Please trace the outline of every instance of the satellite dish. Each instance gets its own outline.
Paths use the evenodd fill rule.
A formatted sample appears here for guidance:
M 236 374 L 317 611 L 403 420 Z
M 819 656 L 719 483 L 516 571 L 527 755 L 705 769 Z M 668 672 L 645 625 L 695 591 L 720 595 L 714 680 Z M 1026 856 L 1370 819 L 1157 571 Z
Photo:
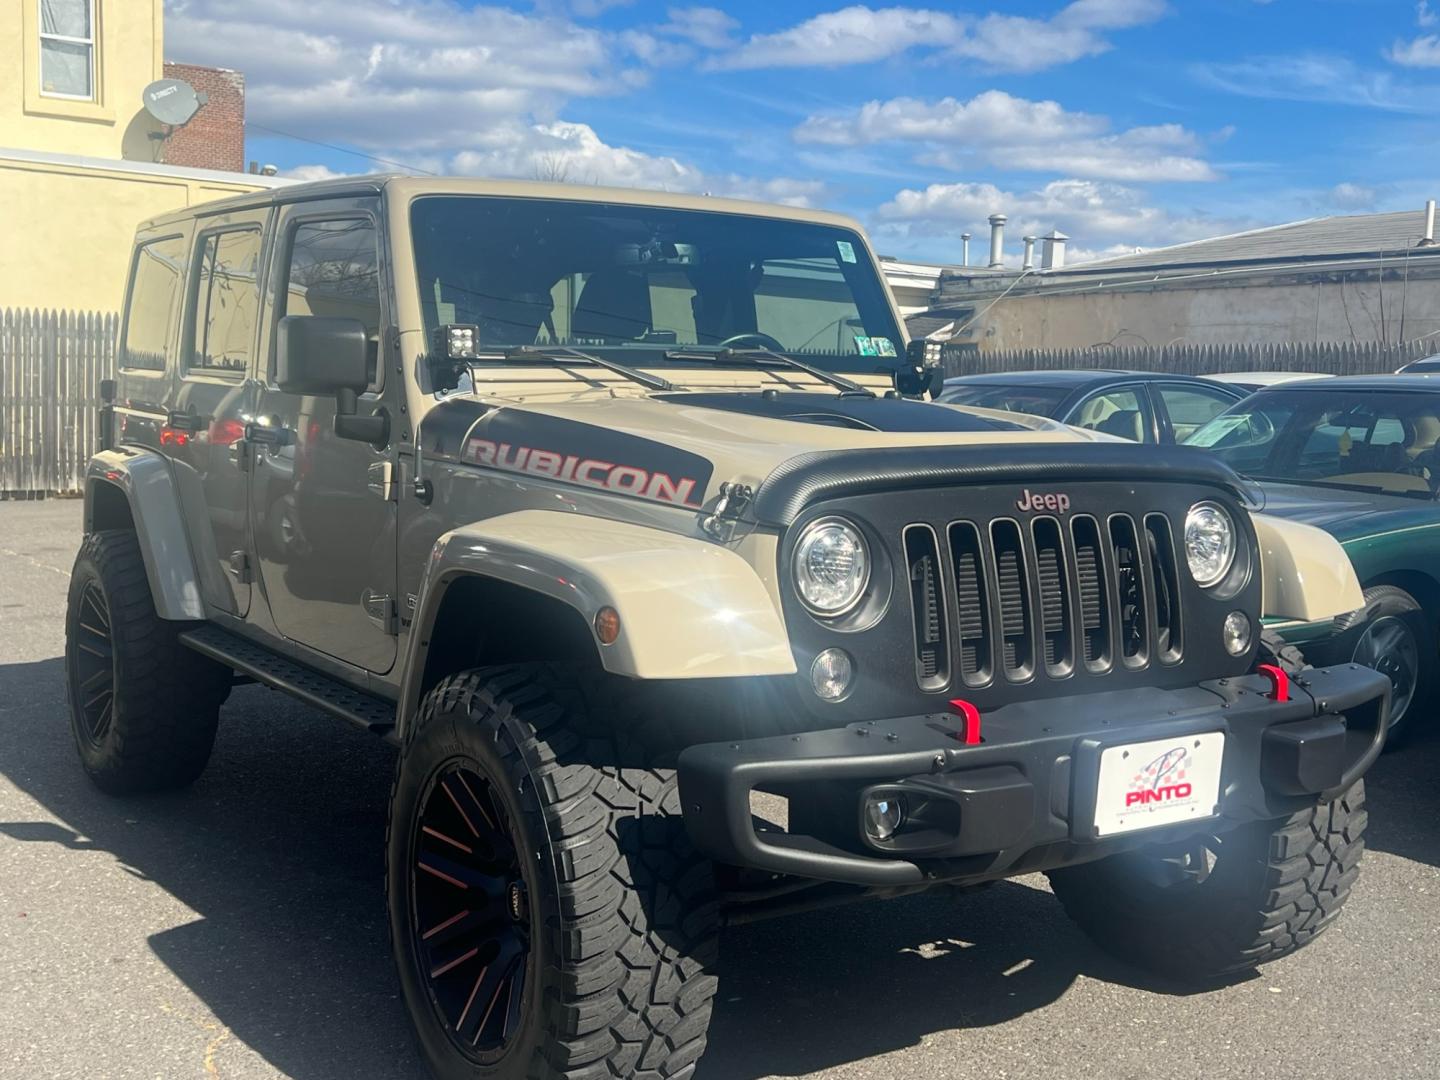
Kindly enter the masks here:
M 161 79 L 146 86 L 142 92 L 142 101 L 147 112 L 159 122 L 169 127 L 179 127 L 188 122 L 205 102 L 205 98 L 197 93 L 192 86 L 183 80 L 173 79 Z

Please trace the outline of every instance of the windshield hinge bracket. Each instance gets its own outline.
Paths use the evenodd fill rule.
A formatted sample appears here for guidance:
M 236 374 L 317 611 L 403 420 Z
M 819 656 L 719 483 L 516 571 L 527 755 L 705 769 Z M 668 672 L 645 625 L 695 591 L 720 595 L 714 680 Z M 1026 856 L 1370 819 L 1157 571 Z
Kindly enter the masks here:
M 754 489 L 748 485 L 731 482 L 722 482 L 719 487 L 720 495 L 712 513 L 702 521 L 702 529 L 714 538 L 722 542 L 728 542 L 734 537 L 736 526 L 741 516 L 754 498 Z

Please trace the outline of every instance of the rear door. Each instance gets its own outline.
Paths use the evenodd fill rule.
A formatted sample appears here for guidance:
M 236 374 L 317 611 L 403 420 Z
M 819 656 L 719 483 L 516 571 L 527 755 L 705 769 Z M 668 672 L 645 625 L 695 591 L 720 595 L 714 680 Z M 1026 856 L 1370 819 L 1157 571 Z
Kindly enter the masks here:
M 1241 399 L 1245 395 L 1228 391 L 1222 387 L 1198 386 L 1192 383 L 1157 381 L 1151 385 L 1152 396 L 1156 399 L 1162 422 L 1162 432 L 1169 434 L 1161 437 L 1163 442 L 1183 443 L 1188 436 Z
M 247 533 L 248 483 L 235 447 L 254 408 L 257 392 L 256 373 L 266 229 L 272 210 L 266 208 L 198 219 L 193 239 L 180 341 L 178 375 L 161 434 L 162 449 L 170 456 L 196 557 L 202 564 L 201 579 L 208 603 L 223 611 L 243 618 L 250 607 L 252 570 Z
M 394 427 L 404 400 L 401 380 L 384 372 L 384 328 L 390 324 L 383 289 L 378 199 L 367 197 L 295 204 L 279 210 L 266 328 L 265 360 L 254 422 L 250 432 L 252 526 L 260 574 L 276 627 L 285 637 L 368 671 L 382 673 L 392 668 L 396 653 L 395 552 L 394 449 L 338 438 L 334 433 L 335 399 L 284 392 L 274 383 L 276 327 L 287 314 L 355 318 L 364 323 L 371 346 L 371 386 L 360 398 L 360 413 L 388 410 Z

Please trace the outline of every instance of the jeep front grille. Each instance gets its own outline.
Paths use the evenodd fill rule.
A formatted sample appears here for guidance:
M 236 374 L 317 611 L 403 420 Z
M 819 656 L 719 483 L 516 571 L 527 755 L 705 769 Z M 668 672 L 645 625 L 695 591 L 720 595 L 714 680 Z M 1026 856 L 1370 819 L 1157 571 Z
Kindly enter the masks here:
M 1034 677 L 1065 678 L 1082 665 L 1091 674 L 1180 662 L 1183 643 L 1175 531 L 1166 514 L 1148 513 L 1141 520 L 1124 513 L 1102 518 L 1081 513 L 1067 519 L 1044 515 L 1021 521 L 1002 517 L 986 524 L 960 520 L 944 527 L 945 544 L 937 544 L 937 529 L 925 523 L 906 526 L 903 539 L 911 586 L 917 678 L 922 689 L 935 690 L 953 686 L 983 687 L 995 682 L 1024 682 Z

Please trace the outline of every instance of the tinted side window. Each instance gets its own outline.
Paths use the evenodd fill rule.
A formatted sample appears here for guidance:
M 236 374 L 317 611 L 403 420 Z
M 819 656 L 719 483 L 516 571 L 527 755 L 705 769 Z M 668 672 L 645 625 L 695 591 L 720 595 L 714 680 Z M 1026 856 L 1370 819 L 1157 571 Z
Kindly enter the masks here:
M 262 236 L 258 229 L 210 234 L 202 243 L 197 271 L 192 345 L 188 365 L 190 369 L 226 373 L 241 373 L 248 369 L 253 353 L 259 303 L 258 270 Z
M 1234 404 L 1235 399 L 1218 391 L 1195 387 L 1168 385 L 1160 383 L 1152 387 L 1160 396 L 1168 413 L 1176 442 L 1182 442 L 1202 426 Z
M 1121 389 L 1101 392 L 1086 399 L 1074 410 L 1066 422 L 1076 426 L 1139 442 L 1147 441 L 1146 436 L 1147 427 L 1144 408 L 1136 391 L 1129 389 Z
M 372 386 L 376 381 L 379 334 L 382 320 L 377 246 L 374 225 L 368 218 L 301 223 L 293 232 L 284 291 L 277 299 L 277 317 L 310 315 L 359 319 L 364 324 L 370 344 L 370 373 Z
M 180 285 L 185 252 L 185 239 L 177 236 L 144 244 L 136 253 L 121 353 L 121 366 L 130 369 L 163 371 L 170 359 L 171 326 Z

